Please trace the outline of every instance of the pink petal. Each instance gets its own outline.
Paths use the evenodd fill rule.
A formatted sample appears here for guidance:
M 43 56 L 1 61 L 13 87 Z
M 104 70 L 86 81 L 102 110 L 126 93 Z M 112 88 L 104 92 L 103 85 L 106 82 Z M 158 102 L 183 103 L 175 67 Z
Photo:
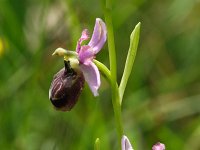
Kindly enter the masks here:
M 122 138 L 121 142 L 122 148 L 122 150 L 133 150 L 132 146 L 128 138 L 124 135 Z
M 79 61 L 84 64 L 87 64 L 91 62 L 94 57 L 94 52 L 90 46 L 86 45 L 82 46 L 81 47 L 81 48 L 78 55 L 79 55 Z
M 106 41 L 107 37 L 107 31 L 105 23 L 99 18 L 97 18 L 96 21 L 95 26 L 94 28 L 92 37 L 88 45 L 92 48 L 93 48 L 95 54 L 96 54 L 101 50 L 103 46 Z
M 85 40 L 89 39 L 89 31 L 86 29 L 85 28 L 82 32 L 81 38 L 79 39 L 77 43 L 76 51 L 78 54 L 81 48 L 81 43 Z
M 152 148 L 152 150 L 165 150 L 165 145 L 159 142 L 157 142 Z
M 100 80 L 100 74 L 98 69 L 96 65 L 91 61 L 91 62 L 86 65 L 87 64 L 80 64 L 80 67 L 83 73 L 84 77 L 90 88 L 93 93 L 94 96 L 98 96 L 98 89 L 100 85 L 101 81 Z

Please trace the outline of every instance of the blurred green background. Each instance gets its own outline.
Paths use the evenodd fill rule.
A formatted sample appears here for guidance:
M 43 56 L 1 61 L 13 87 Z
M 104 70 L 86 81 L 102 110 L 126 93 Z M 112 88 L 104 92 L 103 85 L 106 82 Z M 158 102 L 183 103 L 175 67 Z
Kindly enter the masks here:
M 53 75 L 63 67 L 63 60 L 58 57 L 51 57 L 52 52 L 58 47 L 70 49 L 75 49 L 76 42 L 80 36 L 82 29 L 87 28 L 92 32 L 96 17 L 104 18 L 100 1 L 86 0 L 42 0 L 0 0 L 0 149 L 5 150 L 87 150 L 92 150 L 95 139 L 99 137 L 101 141 L 101 150 L 108 150 L 117 149 L 117 140 L 111 101 L 110 86 L 102 76 L 102 83 L 99 97 L 94 98 L 87 85 L 75 107 L 69 112 L 60 112 L 55 110 L 48 99 L 48 91 Z M 134 27 L 139 21 L 142 23 L 140 43 L 133 70 L 127 86 L 122 107 L 123 119 L 125 132 L 136 150 L 150 149 L 155 142 L 159 141 L 165 143 L 168 150 L 200 150 L 200 66 L 200 0 L 169 0 L 165 1 L 157 0 L 128 0 L 124 1 L 116 0 L 113 6 L 113 20 L 117 53 L 118 83 L 122 75 L 127 52 L 129 45 L 129 37 Z M 109 66 L 107 43 L 102 52 L 97 55 L 97 59 Z

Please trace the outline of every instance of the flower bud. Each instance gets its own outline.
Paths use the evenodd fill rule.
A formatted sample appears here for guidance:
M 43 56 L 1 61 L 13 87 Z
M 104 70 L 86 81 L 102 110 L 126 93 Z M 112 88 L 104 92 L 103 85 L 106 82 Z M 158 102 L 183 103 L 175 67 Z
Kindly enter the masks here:
M 54 77 L 49 90 L 49 98 L 54 106 L 57 110 L 65 111 L 69 111 L 73 108 L 76 103 L 83 88 L 85 80 L 82 72 L 78 69 L 72 69 L 70 65 L 70 61 L 64 61 L 65 67 L 60 70 Z

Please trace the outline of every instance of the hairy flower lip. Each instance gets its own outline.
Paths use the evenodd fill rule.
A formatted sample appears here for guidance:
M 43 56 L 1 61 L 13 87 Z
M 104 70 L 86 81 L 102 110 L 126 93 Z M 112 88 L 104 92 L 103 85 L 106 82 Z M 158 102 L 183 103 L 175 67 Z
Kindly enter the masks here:
M 70 67 L 70 62 L 68 61 L 69 62 L 64 61 L 65 63 L 65 67 L 63 68 L 55 74 L 49 90 L 49 98 L 54 106 L 57 110 L 66 111 L 70 111 L 74 106 L 78 100 L 79 97 L 84 85 L 85 80 L 83 75 L 82 72 L 75 70 Z

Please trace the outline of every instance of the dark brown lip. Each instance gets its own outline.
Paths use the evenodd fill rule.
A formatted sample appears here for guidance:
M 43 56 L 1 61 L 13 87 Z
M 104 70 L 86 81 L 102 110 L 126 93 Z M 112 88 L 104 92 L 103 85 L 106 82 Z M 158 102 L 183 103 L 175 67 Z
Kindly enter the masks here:
M 49 97 L 52 103 L 57 110 L 66 111 L 68 111 L 72 109 L 78 100 L 79 97 L 84 85 L 85 80 L 83 75 L 81 71 L 75 71 L 72 67 L 71 69 L 70 62 L 68 61 L 64 61 L 65 67 L 60 70 L 54 77 L 50 87 L 49 93 Z

